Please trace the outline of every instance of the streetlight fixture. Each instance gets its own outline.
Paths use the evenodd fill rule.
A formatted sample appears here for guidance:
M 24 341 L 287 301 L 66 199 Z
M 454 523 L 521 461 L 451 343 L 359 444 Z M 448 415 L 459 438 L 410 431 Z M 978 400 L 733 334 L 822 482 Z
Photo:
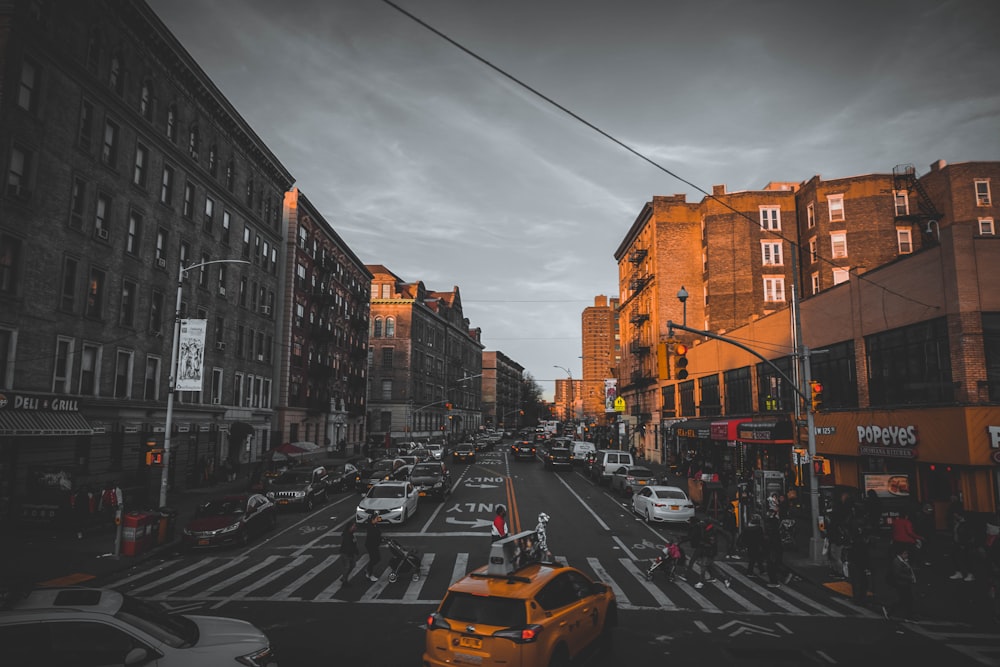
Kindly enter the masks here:
M 159 502 L 160 507 L 166 507 L 171 449 L 171 437 L 173 414 L 174 396 L 176 392 L 178 355 L 178 349 L 180 333 L 181 309 L 183 281 L 189 271 L 212 264 L 228 263 L 245 264 L 251 264 L 246 260 L 211 260 L 186 267 L 181 264 L 179 270 L 177 282 L 174 323 L 171 351 L 171 361 L 165 423 L 165 427 Z
M 686 302 L 689 296 L 689 294 L 682 285 L 680 289 L 676 295 L 677 299 L 682 303 L 683 310 L 682 317 L 682 324 L 686 327 Z
M 572 375 L 571 371 L 567 368 L 559 365 L 554 365 L 552 366 L 560 369 L 567 373 L 569 380 L 568 403 L 567 414 L 567 418 L 571 420 L 575 419 L 574 399 L 573 395 L 574 391 Z

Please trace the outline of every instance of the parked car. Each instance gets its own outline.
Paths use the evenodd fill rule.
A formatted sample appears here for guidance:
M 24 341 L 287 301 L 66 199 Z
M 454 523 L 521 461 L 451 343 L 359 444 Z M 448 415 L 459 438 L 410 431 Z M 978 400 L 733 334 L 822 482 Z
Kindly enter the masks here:
M 695 507 L 683 490 L 678 487 L 653 485 L 644 487 L 632 496 L 632 511 L 649 522 L 688 522 L 695 513 Z
M 629 466 L 634 465 L 634 461 L 632 456 L 628 451 L 602 449 L 597 451 L 593 457 L 593 461 L 590 468 L 590 475 L 592 480 L 600 484 L 605 484 L 610 482 L 612 471 L 624 465 Z
M 356 488 L 358 482 L 362 471 L 355 464 L 348 462 L 344 463 L 332 464 L 326 467 L 328 475 L 328 486 L 331 491 L 338 492 Z
M 311 468 L 294 468 L 287 470 L 269 482 L 266 496 L 275 502 L 279 508 L 303 508 L 310 512 L 318 504 L 326 502 L 328 486 L 326 469 L 320 466 Z
M 427 461 L 415 465 L 410 475 L 410 480 L 421 496 L 432 496 L 443 501 L 451 492 L 452 481 L 450 473 L 445 465 L 438 461 Z
M 621 466 L 612 473 L 610 479 L 610 487 L 612 491 L 616 491 L 626 496 L 630 496 L 637 491 L 641 487 L 655 483 L 655 472 L 648 467 L 633 465 L 631 466 Z
M 596 453 L 596 448 L 593 443 L 582 441 L 572 441 L 571 448 L 574 465 L 583 465 L 587 464 L 590 455 Z
M 3 648 L 4 665 L 155 665 L 159 667 L 215 667 L 219 665 L 251 665 L 257 667 L 277 667 L 277 661 L 267 636 L 258 628 L 247 621 L 216 616 L 206 616 L 168 613 L 157 603 L 138 599 L 112 589 L 76 587 L 37 588 L 24 596 L 9 599 L 0 613 L 0 644 Z
M 416 513 L 418 504 L 419 495 L 413 484 L 407 481 L 397 481 L 391 480 L 380 482 L 371 487 L 359 503 L 356 510 L 356 521 L 360 523 L 366 522 L 373 513 L 380 514 L 384 522 L 401 524 Z
M 526 459 L 530 460 L 535 458 L 536 449 L 534 443 L 528 440 L 518 440 L 511 444 L 511 455 L 515 460 Z
M 476 451 L 474 445 L 471 443 L 460 443 L 451 452 L 453 462 L 461 462 L 474 463 L 476 459 Z
M 277 507 L 271 500 L 261 494 L 246 494 L 226 496 L 210 500 L 198 506 L 192 519 L 183 529 L 181 543 L 183 548 L 214 547 L 233 545 L 246 545 L 249 540 L 275 528 L 277 524 Z
M 522 567 L 512 567 L 504 548 L 514 552 L 505 539 L 493 543 L 488 564 L 475 570 L 451 585 L 437 609 L 427 617 L 423 666 L 443 667 L 461 664 L 541 666 L 576 664 L 592 647 L 609 650 L 617 620 L 616 596 L 609 585 L 592 580 L 579 570 L 556 563 L 532 562 Z M 595 664 L 618 664 L 604 654 Z
M 572 453 L 568 441 L 558 440 L 553 440 L 550 443 L 543 459 L 545 468 L 551 470 L 557 468 L 572 468 Z

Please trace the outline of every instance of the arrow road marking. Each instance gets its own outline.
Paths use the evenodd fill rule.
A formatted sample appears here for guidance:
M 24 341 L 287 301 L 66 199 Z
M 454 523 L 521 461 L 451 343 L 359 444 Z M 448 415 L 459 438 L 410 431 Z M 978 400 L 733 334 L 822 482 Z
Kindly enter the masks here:
M 749 634 L 760 634 L 775 638 L 779 637 L 777 633 L 769 628 L 738 620 L 732 620 L 720 626 L 718 629 L 724 631 L 731 627 L 737 627 L 729 636 L 734 637 L 744 633 Z
M 458 525 L 470 526 L 474 528 L 488 527 L 492 525 L 492 521 L 484 519 L 476 519 L 472 521 L 464 521 L 456 519 L 452 517 L 446 517 L 446 523 Z

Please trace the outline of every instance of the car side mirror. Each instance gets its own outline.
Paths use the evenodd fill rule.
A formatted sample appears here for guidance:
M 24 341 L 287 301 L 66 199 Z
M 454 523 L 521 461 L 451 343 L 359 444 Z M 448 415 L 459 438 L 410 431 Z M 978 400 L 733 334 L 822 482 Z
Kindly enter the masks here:
M 124 666 L 141 665 L 147 662 L 148 653 L 143 647 L 137 647 L 132 649 L 125 655 Z

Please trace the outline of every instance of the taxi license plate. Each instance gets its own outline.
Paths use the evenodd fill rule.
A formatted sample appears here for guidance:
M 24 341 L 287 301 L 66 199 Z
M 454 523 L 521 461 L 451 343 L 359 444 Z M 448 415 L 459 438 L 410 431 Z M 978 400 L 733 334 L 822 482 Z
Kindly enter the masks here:
M 427 495 L 428 494 L 424 491 L 420 491 L 419 494 L 420 497 L 423 497 Z
M 478 638 L 470 637 L 460 637 L 460 646 L 465 648 L 482 649 L 482 640 Z
M 282 499 L 277 502 L 281 505 L 285 505 L 289 504 L 289 501 L 286 499 Z
M 644 480 L 639 480 L 638 483 L 640 485 L 645 485 L 646 483 L 646 481 Z
M 680 506 L 678 505 L 671 505 L 670 508 L 672 511 L 676 511 L 680 510 Z
M 201 546 L 206 546 L 211 542 L 207 539 L 205 538 L 200 538 L 198 541 L 198 545 Z

